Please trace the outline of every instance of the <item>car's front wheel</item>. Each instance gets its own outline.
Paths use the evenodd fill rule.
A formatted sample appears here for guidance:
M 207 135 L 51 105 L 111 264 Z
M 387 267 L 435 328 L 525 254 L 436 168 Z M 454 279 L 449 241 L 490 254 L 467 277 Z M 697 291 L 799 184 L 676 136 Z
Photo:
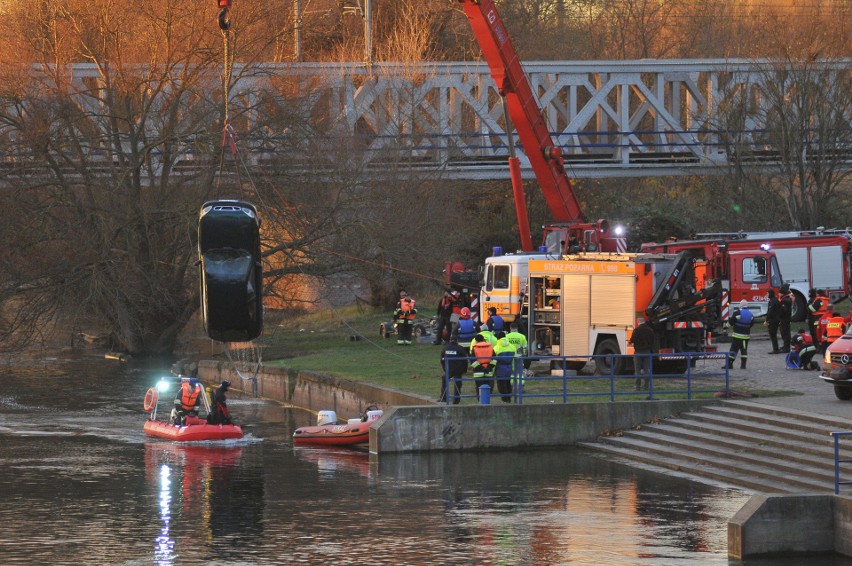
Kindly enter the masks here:
M 834 391 L 837 398 L 845 401 L 852 400 L 852 387 L 843 386 L 835 385 L 834 387 Z

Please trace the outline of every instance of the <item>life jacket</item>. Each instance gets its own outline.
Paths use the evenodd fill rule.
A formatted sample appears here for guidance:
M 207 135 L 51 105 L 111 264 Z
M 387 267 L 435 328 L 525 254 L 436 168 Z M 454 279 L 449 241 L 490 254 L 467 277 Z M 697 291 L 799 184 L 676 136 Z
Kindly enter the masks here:
M 496 314 L 488 318 L 487 324 L 489 328 L 492 332 L 496 332 L 505 330 L 505 323 L 503 319 L 500 315 Z
M 844 321 L 843 317 L 837 316 L 833 316 L 827 320 L 825 331 L 825 338 L 827 342 L 832 343 L 844 333 Z
M 477 342 L 472 345 L 471 349 L 476 360 L 476 364 L 483 366 L 488 366 L 491 362 L 494 355 L 494 349 L 489 341 L 484 341 L 480 342 Z
M 475 323 L 471 318 L 459 320 L 458 327 L 458 338 L 460 344 L 469 344 L 472 339 L 476 336 L 477 332 Z
M 182 409 L 188 411 L 194 409 L 198 398 L 201 392 L 201 388 L 200 384 L 195 384 L 195 386 L 188 382 L 184 382 L 181 387 L 181 394 L 180 401 Z

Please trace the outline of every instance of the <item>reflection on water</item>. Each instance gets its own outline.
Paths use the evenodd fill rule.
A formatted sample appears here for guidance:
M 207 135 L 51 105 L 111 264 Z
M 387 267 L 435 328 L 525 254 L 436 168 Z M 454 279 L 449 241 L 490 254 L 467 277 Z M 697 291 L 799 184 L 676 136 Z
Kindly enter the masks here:
M 0 473 L 5 487 L 0 512 L 0 555 L 5 563 L 191 564 L 196 563 L 288 564 L 672 564 L 693 563 L 726 564 L 726 521 L 748 500 L 746 494 L 658 476 L 609 463 L 578 450 L 562 450 L 372 456 L 351 450 L 292 447 L 291 431 L 314 421 L 310 413 L 283 408 L 274 403 L 232 395 L 228 403 L 249 434 L 242 440 L 187 446 L 144 437 L 142 398 L 158 372 L 91 360 L 8 367 L 0 378 Z

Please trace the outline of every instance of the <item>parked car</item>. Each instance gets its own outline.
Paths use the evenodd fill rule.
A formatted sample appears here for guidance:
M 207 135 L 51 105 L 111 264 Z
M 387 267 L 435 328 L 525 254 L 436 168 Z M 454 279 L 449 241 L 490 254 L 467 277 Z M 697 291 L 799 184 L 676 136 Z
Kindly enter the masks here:
M 437 322 L 437 317 L 431 317 L 428 319 L 415 319 L 413 333 L 415 337 L 429 336 L 434 332 Z M 380 337 L 387 338 L 397 333 L 397 330 L 393 322 L 382 322 L 379 326 Z
M 824 357 L 823 372 L 820 376 L 822 380 L 834 386 L 834 391 L 837 398 L 845 401 L 852 400 L 852 329 L 829 346 Z

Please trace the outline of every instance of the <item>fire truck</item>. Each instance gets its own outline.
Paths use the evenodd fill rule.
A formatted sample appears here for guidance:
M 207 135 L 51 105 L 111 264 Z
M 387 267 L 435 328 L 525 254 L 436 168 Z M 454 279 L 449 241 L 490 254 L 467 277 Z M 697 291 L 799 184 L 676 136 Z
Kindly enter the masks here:
M 748 302 L 750 311 L 756 316 L 766 315 L 768 305 L 768 292 L 771 288 L 778 292 L 783 281 L 782 277 L 784 273 L 780 266 L 775 252 L 761 247 L 754 242 L 732 241 L 721 239 L 703 239 L 699 240 L 673 241 L 642 244 L 640 251 L 650 253 L 678 253 L 685 252 L 695 259 L 707 261 L 706 278 L 721 282 L 723 296 L 721 302 L 723 309 L 722 315 L 724 320 L 728 318 L 730 304 L 737 304 L 744 299 Z
M 800 321 L 805 319 L 808 293 L 810 289 L 822 289 L 834 304 L 847 297 L 852 290 L 852 270 L 850 266 L 852 255 L 852 235 L 848 230 L 820 229 L 812 231 L 709 233 L 698 234 L 698 237 L 726 243 L 730 245 L 759 247 L 775 252 L 785 282 L 789 284 L 794 297 L 793 312 L 793 321 Z
M 687 251 L 676 254 L 599 254 L 587 253 L 555 259 L 529 259 L 530 296 L 527 331 L 533 355 L 564 356 L 568 369 L 581 369 L 592 355 L 598 373 L 622 373 L 630 369 L 631 359 L 619 354 L 633 354 L 633 347 L 629 342 L 634 328 L 645 318 L 655 332 L 662 355 L 655 366 L 660 373 L 686 372 L 687 359 L 677 353 L 716 351 L 710 343 L 710 334 L 721 325 L 721 283 L 707 278 L 708 261 L 695 259 Z
M 463 8 L 489 67 L 501 98 L 506 126 L 510 176 L 512 184 L 522 250 L 529 253 L 533 250 L 519 160 L 516 156 L 511 126 L 514 125 L 519 140 L 524 149 L 552 216 L 552 222 L 544 227 L 544 248 L 551 253 L 567 253 L 572 241 L 576 241 L 575 246 L 583 250 L 617 252 L 626 250 L 626 240 L 620 228 L 610 226 L 606 220 L 589 221 L 585 218 L 567 173 L 561 149 L 552 138 L 544 116 L 493 0 L 458 0 Z

